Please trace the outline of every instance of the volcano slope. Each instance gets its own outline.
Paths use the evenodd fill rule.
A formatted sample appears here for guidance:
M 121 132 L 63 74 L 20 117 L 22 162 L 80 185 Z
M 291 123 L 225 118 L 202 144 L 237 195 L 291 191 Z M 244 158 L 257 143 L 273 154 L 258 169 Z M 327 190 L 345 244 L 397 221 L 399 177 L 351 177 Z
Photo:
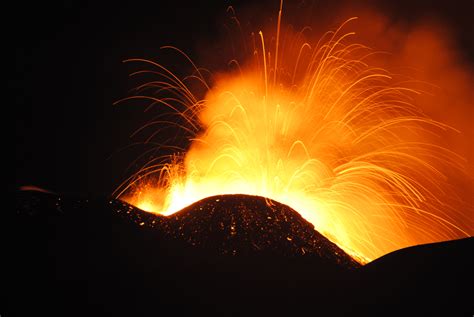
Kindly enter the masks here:
M 4 308 L 5 315 L 26 316 L 41 314 L 53 316 L 155 316 L 169 312 L 175 315 L 208 315 L 283 316 L 307 313 L 324 315 L 375 315 L 395 313 L 411 314 L 470 313 L 473 309 L 470 299 L 473 238 L 400 250 L 362 266 L 318 232 L 295 211 L 287 206 L 257 196 L 231 195 L 210 197 L 194 204 L 169 217 L 164 217 L 144 212 L 118 200 L 69 197 L 36 192 L 17 192 L 14 209 L 3 222 L 9 231 L 6 241 L 6 265 L 2 277 L 8 290 Z

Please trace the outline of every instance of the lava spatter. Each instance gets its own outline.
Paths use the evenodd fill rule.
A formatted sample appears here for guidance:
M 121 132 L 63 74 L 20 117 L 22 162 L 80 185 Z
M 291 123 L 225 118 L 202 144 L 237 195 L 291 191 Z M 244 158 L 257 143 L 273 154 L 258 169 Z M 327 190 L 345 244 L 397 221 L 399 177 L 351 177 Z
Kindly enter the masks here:
M 113 196 L 154 214 L 171 215 L 194 203 L 215 195 L 243 194 L 262 196 L 289 206 L 314 225 L 315 229 L 347 252 L 367 261 L 407 246 L 470 236 L 473 231 L 473 221 L 457 207 L 465 205 L 454 190 L 456 177 L 463 178 L 464 160 L 438 136 L 457 130 L 432 117 L 418 103 L 426 88 L 409 74 L 399 73 L 400 66 L 391 62 L 359 40 L 352 29 L 358 17 L 349 18 L 337 28 L 330 29 L 317 40 L 312 39 L 308 27 L 299 32 L 288 25 L 283 17 L 281 2 L 277 23 L 270 30 L 266 29 L 239 32 L 244 43 L 247 33 L 249 52 L 243 56 L 229 56 L 231 69 L 205 71 L 178 48 L 167 46 L 162 49 L 175 51 L 195 69 L 187 76 L 181 76 L 157 61 L 137 58 L 126 60 L 138 68 L 132 75 L 142 79 L 134 94 L 117 102 L 137 100 L 146 102 L 158 112 L 136 134 L 151 132 L 144 143 L 154 147 L 141 155 L 143 165 L 117 188 Z M 226 218 L 224 225 L 231 228 L 232 237 L 239 237 L 239 225 Z M 163 131 L 177 127 L 170 136 Z M 262 241 L 267 234 L 261 229 Z M 203 208 L 212 214 L 212 208 Z M 290 244 L 292 236 L 285 238 Z M 196 243 L 190 235 L 190 243 Z M 252 218 L 257 226 L 261 223 Z

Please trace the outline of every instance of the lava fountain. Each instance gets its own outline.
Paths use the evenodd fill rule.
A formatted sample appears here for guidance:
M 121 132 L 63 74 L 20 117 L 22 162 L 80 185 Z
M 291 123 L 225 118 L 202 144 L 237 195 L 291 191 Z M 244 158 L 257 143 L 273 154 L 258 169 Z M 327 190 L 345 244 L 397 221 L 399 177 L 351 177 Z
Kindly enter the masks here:
M 443 198 L 449 195 L 450 189 L 444 169 L 462 169 L 462 158 L 433 140 L 432 136 L 451 128 L 424 115 L 414 101 L 416 96 L 423 93 L 411 79 L 377 66 L 372 61 L 378 54 L 365 45 L 352 41 L 353 32 L 347 31 L 356 18 L 350 18 L 336 29 L 327 32 L 316 42 L 305 41 L 304 31 L 294 32 L 282 27 L 282 7 L 273 31 L 251 33 L 246 60 L 231 59 L 232 70 L 213 74 L 196 66 L 188 56 L 175 47 L 163 47 L 179 52 L 195 70 L 187 77 L 179 77 L 170 69 L 152 60 L 131 59 L 126 62 L 139 64 L 141 69 L 132 75 L 151 78 L 138 87 L 135 94 L 120 101 L 141 99 L 149 101 L 153 107 L 168 107 L 167 114 L 153 119 L 140 129 L 154 129 L 148 143 L 165 128 L 176 126 L 190 143 L 186 149 L 179 148 L 171 142 L 158 144 L 154 151 L 174 149 L 174 153 L 153 157 L 119 187 L 114 195 L 146 211 L 169 215 L 197 201 L 214 195 L 241 194 L 262 196 L 285 204 L 296 210 L 320 232 L 363 263 L 397 249 L 416 244 L 469 236 L 470 225 L 460 223 L 455 209 Z

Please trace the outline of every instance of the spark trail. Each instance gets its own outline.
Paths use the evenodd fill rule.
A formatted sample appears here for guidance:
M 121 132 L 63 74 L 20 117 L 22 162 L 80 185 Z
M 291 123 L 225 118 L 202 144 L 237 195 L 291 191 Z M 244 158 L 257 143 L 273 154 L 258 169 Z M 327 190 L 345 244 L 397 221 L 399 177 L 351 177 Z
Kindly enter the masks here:
M 410 245 L 469 236 L 468 229 L 453 218 L 455 211 L 443 198 L 450 194 L 446 176 L 441 167 L 460 168 L 460 159 L 455 153 L 431 141 L 431 135 L 451 128 L 424 115 L 413 101 L 416 95 L 422 93 L 387 70 L 373 65 L 371 61 L 375 53 L 368 47 L 352 41 L 353 32 L 345 31 L 356 18 L 349 19 L 338 28 L 327 32 L 315 43 L 305 41 L 302 33 L 283 32 L 280 6 L 276 36 L 260 33 L 251 35 L 252 52 L 246 61 L 231 60 L 238 70 L 216 74 L 211 84 L 204 71 L 196 66 L 191 59 L 177 48 L 164 47 L 178 51 L 194 68 L 194 73 L 181 79 L 168 68 L 152 60 L 132 59 L 126 62 L 139 64 L 142 69 L 132 75 L 152 74 L 155 78 L 138 87 L 135 95 L 122 100 L 140 99 L 149 100 L 152 106 L 169 108 L 165 117 L 155 119 L 141 129 L 159 127 L 149 138 L 149 142 L 165 127 L 178 125 L 190 143 L 188 150 L 176 148 L 174 154 L 152 158 L 116 190 L 115 195 L 147 211 L 169 215 L 197 201 L 214 195 L 243 194 L 263 196 L 290 206 L 297 211 L 319 231 L 361 262 L 367 262 L 391 251 Z M 173 148 L 174 144 L 160 144 L 159 148 Z M 204 99 L 196 97 L 202 90 L 206 91 Z

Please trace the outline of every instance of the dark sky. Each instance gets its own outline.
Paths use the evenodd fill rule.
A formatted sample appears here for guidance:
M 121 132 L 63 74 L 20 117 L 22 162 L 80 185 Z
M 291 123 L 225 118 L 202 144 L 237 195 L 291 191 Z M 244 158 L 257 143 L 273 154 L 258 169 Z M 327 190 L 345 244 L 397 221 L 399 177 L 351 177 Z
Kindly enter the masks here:
M 90 194 L 110 194 L 125 176 L 123 172 L 134 156 L 125 152 L 110 156 L 122 147 L 130 143 L 129 135 L 146 121 L 142 109 L 132 105 L 112 106 L 113 102 L 128 95 L 128 90 L 133 87 L 128 77 L 130 66 L 122 64 L 122 60 L 133 57 L 155 58 L 161 45 L 175 45 L 199 60 L 198 49 L 201 43 L 211 43 L 222 31 L 221 23 L 228 5 L 234 5 L 238 8 L 246 6 L 245 1 L 223 1 L 129 1 L 118 4 L 93 1 L 65 1 L 61 3 L 41 2 L 30 4 L 20 2 L 2 10 L 17 22 L 6 26 L 8 46 L 3 47 L 14 56 L 4 62 L 11 71 L 7 77 L 7 104 L 4 103 L 4 121 L 13 125 L 15 154 L 14 159 L 15 173 L 11 188 L 23 185 L 35 185 L 59 192 Z M 396 19 L 414 19 L 427 14 L 437 15 L 455 30 L 456 39 L 470 61 L 474 61 L 472 18 L 474 14 L 473 1 L 373 1 L 375 5 L 390 13 Z M 332 9 L 328 1 L 309 1 L 318 12 Z M 270 10 L 276 9 L 279 3 L 275 1 L 268 1 Z M 6 109 L 13 110 L 13 120 L 6 113 Z

